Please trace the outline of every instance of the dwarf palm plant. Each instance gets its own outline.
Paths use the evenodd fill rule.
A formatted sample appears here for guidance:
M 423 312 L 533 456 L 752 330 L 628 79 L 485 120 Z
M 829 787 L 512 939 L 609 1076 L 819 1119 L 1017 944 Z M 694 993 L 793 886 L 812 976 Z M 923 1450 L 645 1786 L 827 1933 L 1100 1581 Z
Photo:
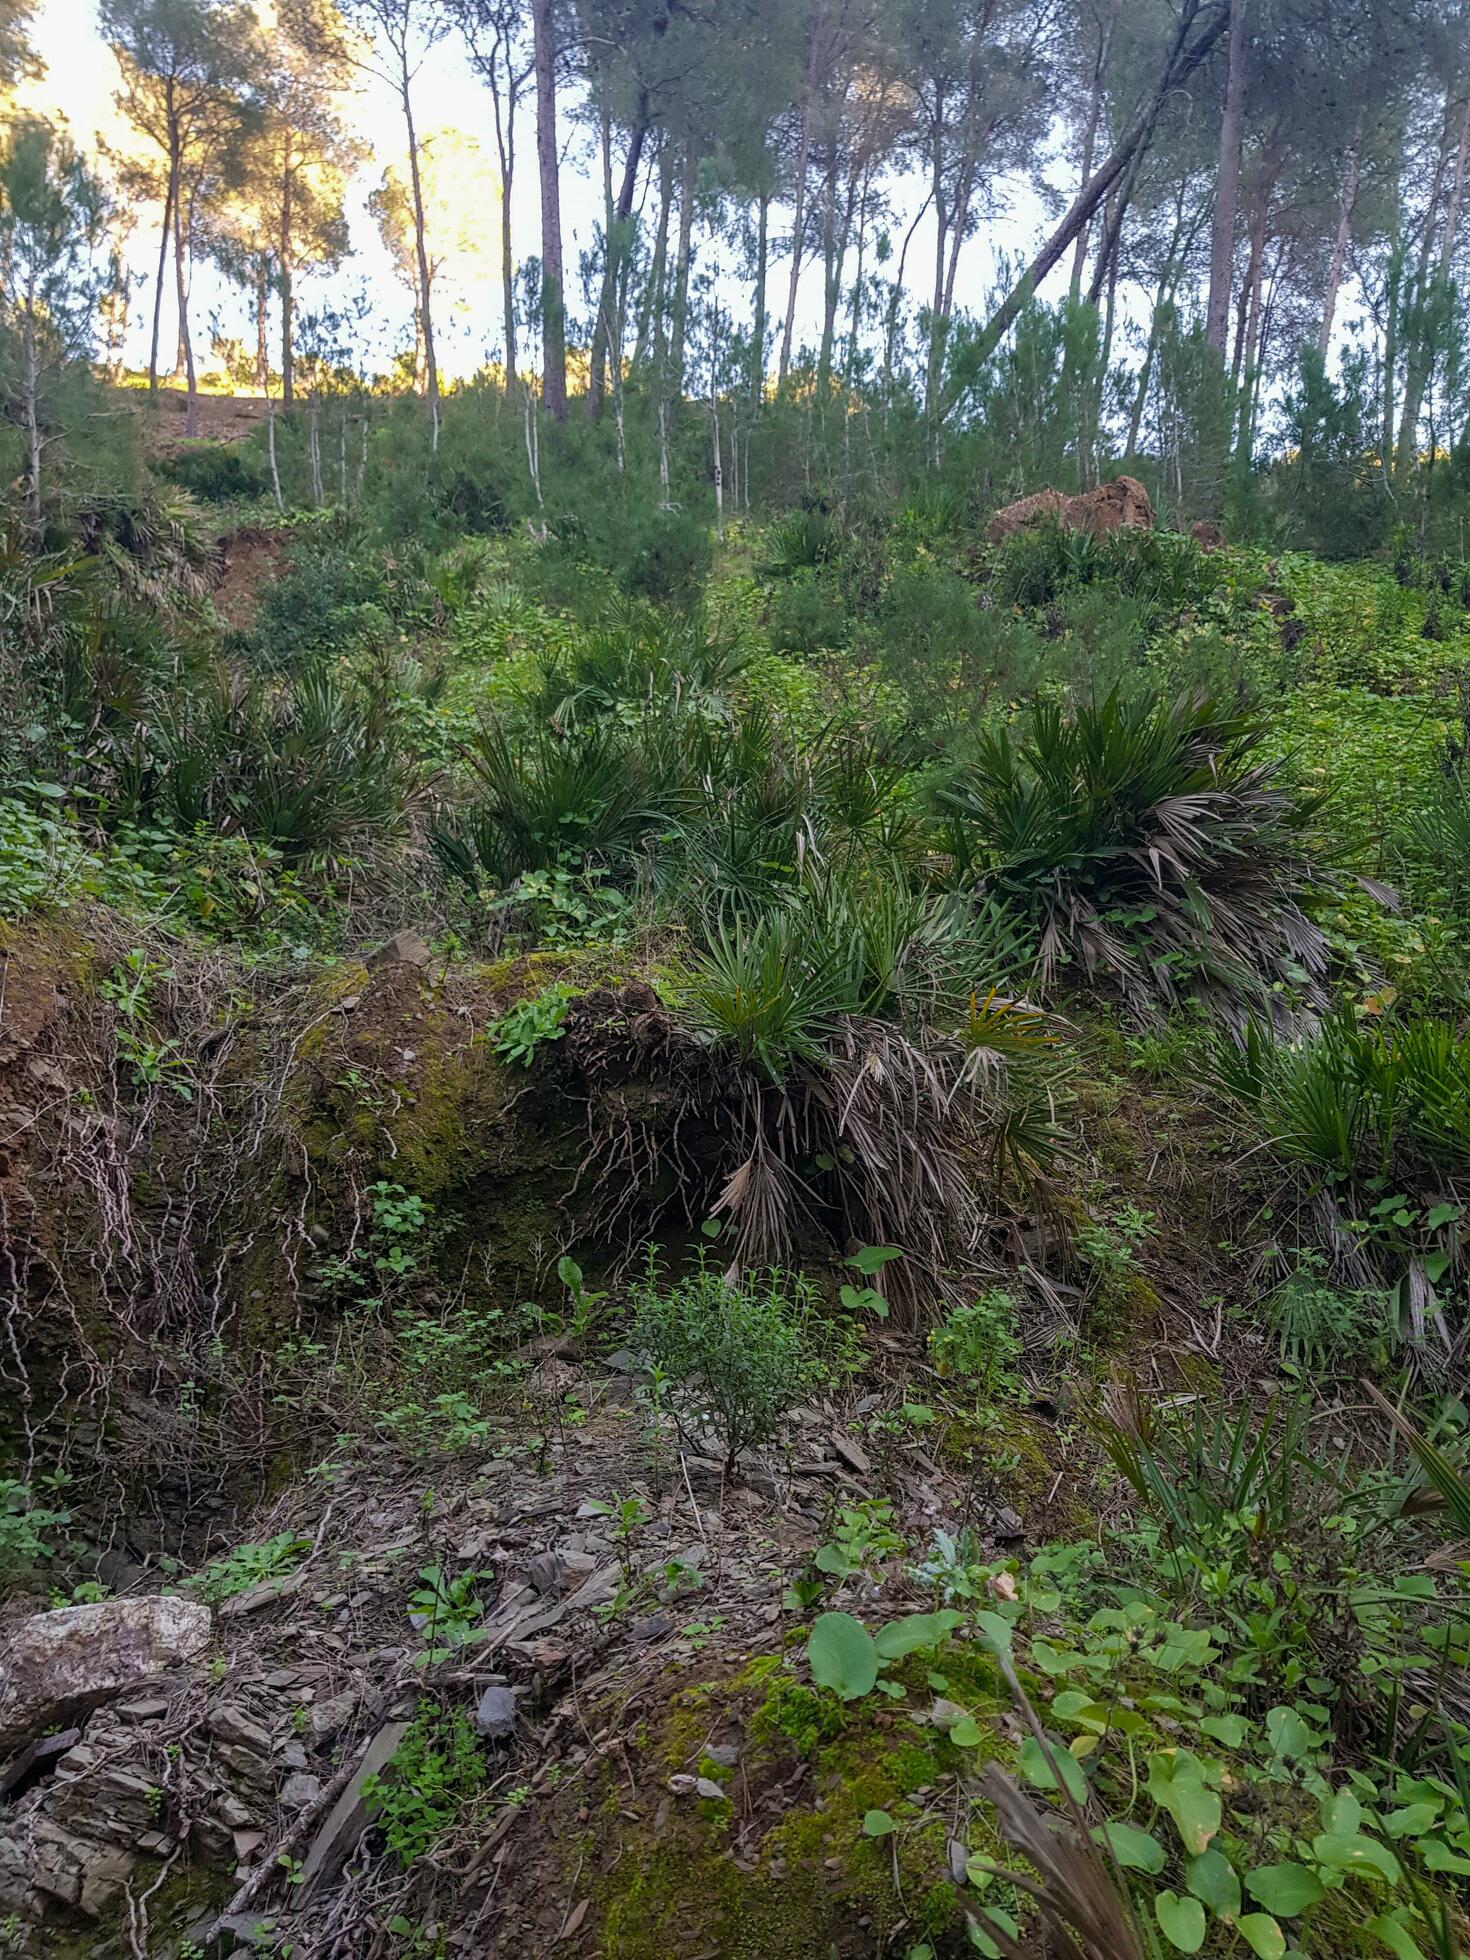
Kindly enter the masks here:
M 1191 994 L 1227 1010 L 1281 982 L 1315 996 L 1326 964 L 1325 941 L 1302 907 L 1319 878 L 1302 847 L 1302 829 L 1309 812 L 1279 780 L 1273 763 L 1260 758 L 1262 731 L 1256 724 L 1225 716 L 1207 699 L 1124 701 L 1117 694 L 1069 714 L 1049 703 L 1036 704 L 1016 729 L 983 734 L 972 757 L 937 791 L 944 836 L 961 879 L 1010 900 L 1035 926 L 1044 983 L 1065 967 L 1113 980 L 1139 1008 Z

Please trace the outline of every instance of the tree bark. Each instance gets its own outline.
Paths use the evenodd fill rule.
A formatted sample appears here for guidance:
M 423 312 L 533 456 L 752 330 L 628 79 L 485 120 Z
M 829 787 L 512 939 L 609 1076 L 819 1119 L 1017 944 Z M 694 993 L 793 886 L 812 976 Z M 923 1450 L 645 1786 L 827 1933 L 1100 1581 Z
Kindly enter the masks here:
M 420 310 L 426 372 L 426 389 L 431 421 L 431 449 L 437 450 L 440 400 L 438 373 L 431 314 L 431 279 L 427 252 L 425 215 L 416 131 L 412 108 L 409 70 L 406 55 L 402 64 L 400 87 L 406 128 L 415 229 L 415 243 L 420 292 Z
M 511 207 L 515 162 L 515 117 L 517 102 L 517 84 L 511 63 L 513 57 L 508 53 L 507 101 L 503 112 L 498 88 L 492 90 L 496 139 L 502 186 L 501 207 L 502 291 L 505 347 L 505 375 L 507 392 L 513 392 L 517 381 L 517 340 L 514 291 L 514 264 Z
M 185 437 L 190 440 L 197 435 L 198 416 L 197 407 L 197 381 L 188 316 L 188 294 L 185 274 L 184 229 L 182 214 L 182 191 L 175 198 L 174 220 L 174 250 L 176 291 L 180 344 L 183 355 L 186 379 L 186 408 Z
M 280 229 L 278 250 L 282 303 L 282 402 L 288 408 L 294 400 L 293 269 L 293 175 L 290 138 L 288 131 L 281 189 Z
M 789 371 L 800 273 L 801 269 L 806 208 L 806 185 L 811 139 L 811 119 L 818 58 L 819 27 L 815 14 L 812 21 L 807 73 L 805 78 L 793 201 L 792 258 L 778 371 L 778 392 L 783 389 Z
M 752 411 L 758 411 L 763 397 L 764 367 L 764 353 L 767 324 L 766 316 L 767 294 L 769 195 L 762 191 L 759 200 L 757 255 L 753 316 L 750 393 Z
M 534 38 L 534 62 L 537 102 L 537 142 L 541 200 L 542 314 L 543 367 L 542 402 L 557 422 L 566 419 L 566 357 L 562 249 L 556 121 L 555 51 L 552 40 L 551 0 L 531 0 Z
M 268 296 L 269 292 L 268 255 L 263 251 L 256 256 L 256 352 L 254 376 L 256 386 L 264 392 L 269 380 L 268 317 Z
M 1104 23 L 1100 24 L 1097 53 L 1093 66 L 1087 118 L 1084 129 L 1081 171 L 1081 182 L 1085 185 L 1092 171 L 1102 107 L 1102 80 L 1117 18 L 1116 12 Z M 1074 300 L 1080 297 L 1082 275 L 1085 263 L 1089 228 L 1085 226 L 1077 235 L 1069 287 L 1070 295 Z
M 671 143 L 666 136 L 659 149 L 659 215 L 633 358 L 633 368 L 641 370 L 646 360 L 651 335 L 655 367 L 661 371 L 665 347 L 664 302 L 668 231 L 674 192 L 674 175 Z
M 1223 356 L 1230 296 L 1244 113 L 1247 0 L 1230 0 L 1230 31 L 1228 45 L 1226 94 L 1220 133 L 1211 242 L 1211 262 L 1206 317 L 1206 343 Z
M 638 115 L 631 135 L 616 203 L 611 206 L 604 253 L 604 266 L 590 362 L 586 411 L 589 422 L 600 415 L 606 387 L 606 365 L 613 315 L 620 304 L 624 267 L 631 243 L 626 234 L 631 217 L 642 154 L 648 130 L 648 102 L 646 93 L 640 90 Z
M 171 141 L 166 180 L 166 187 L 156 279 L 149 366 L 149 394 L 156 394 L 158 382 L 158 356 L 160 333 L 162 300 L 172 226 L 173 208 L 177 187 L 178 167 L 173 145 Z
M 1317 344 L 1319 354 L 1325 358 L 1330 345 L 1356 198 L 1359 172 L 1359 157 L 1356 143 L 1348 155 L 1346 176 L 1339 202 L 1339 219 L 1328 274 Z
M 682 396 L 683 387 L 694 194 L 697 179 L 698 157 L 691 141 L 686 148 L 681 171 L 679 227 L 676 252 L 672 329 L 669 366 L 673 397 Z

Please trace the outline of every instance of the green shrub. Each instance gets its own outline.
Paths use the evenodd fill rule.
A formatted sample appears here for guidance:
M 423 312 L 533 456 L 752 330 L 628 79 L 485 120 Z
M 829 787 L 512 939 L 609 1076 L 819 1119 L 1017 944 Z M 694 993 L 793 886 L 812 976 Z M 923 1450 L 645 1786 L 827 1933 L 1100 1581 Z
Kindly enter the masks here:
M 852 624 L 836 583 L 814 572 L 797 572 L 773 593 L 769 604 L 767 632 L 773 652 L 814 655 L 846 646 Z
M 390 591 L 380 562 L 374 562 L 364 549 L 321 535 L 318 526 L 293 545 L 284 572 L 263 587 L 249 637 L 262 658 L 273 668 L 289 670 L 385 639 L 390 627 Z
M 989 1289 L 972 1305 L 954 1308 L 930 1334 L 930 1349 L 938 1374 L 972 1384 L 985 1400 L 993 1400 L 1016 1390 L 1021 1351 L 1014 1298 L 1002 1289 Z
M 384 1771 L 365 1780 L 362 1794 L 390 1856 L 405 1871 L 427 1855 L 481 1793 L 487 1777 L 483 1753 L 468 1717 L 460 1709 L 446 1709 L 425 1698 Z
M 262 494 L 266 487 L 265 474 L 257 460 L 241 445 L 211 441 L 187 443 L 162 463 L 162 473 L 172 482 L 205 502 L 218 503 L 254 498 Z
M 781 1416 L 816 1382 L 819 1372 L 808 1332 L 816 1296 L 802 1277 L 775 1270 L 734 1280 L 713 1270 L 702 1253 L 694 1272 L 665 1285 L 651 1257 L 647 1277 L 634 1293 L 630 1342 L 652 1367 L 662 1370 L 681 1394 L 683 1419 L 693 1432 L 706 1425 L 717 1433 L 726 1450 L 726 1472 L 733 1472 L 740 1454 L 772 1440 Z

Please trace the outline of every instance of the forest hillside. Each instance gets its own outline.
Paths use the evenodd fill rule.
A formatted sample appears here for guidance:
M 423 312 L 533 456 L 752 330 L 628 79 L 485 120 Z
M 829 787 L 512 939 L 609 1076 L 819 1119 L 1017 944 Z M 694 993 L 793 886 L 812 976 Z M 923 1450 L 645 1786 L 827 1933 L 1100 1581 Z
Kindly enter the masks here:
M 640 4 L 105 0 L 95 23 L 133 148 L 94 144 L 36 109 L 42 10 L 0 2 L 0 1952 L 52 1960 L 428 1960 L 555 1953 L 601 1960 L 1152 1960 L 1178 1955 L 1449 1960 L 1470 1952 L 1470 514 L 1463 193 L 1470 148 L 1470 39 L 1456 9 L 1424 0 Z M 500 177 L 495 354 L 471 376 L 453 366 L 452 266 L 426 122 L 436 60 L 480 82 Z M 404 171 L 362 154 L 350 125 L 369 70 L 403 114 Z M 345 293 L 368 213 L 403 288 Z M 574 270 L 557 213 L 591 183 L 605 220 Z M 517 167 L 538 176 L 536 253 L 509 191 Z

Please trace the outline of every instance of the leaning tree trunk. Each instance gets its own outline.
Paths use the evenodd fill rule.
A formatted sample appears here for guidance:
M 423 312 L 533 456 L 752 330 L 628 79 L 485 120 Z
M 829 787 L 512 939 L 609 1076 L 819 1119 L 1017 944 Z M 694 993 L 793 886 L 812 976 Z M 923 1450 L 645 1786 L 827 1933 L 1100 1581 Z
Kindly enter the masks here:
M 1085 185 L 1092 171 L 1102 108 L 1102 83 L 1117 17 L 1116 13 L 1100 28 L 1098 47 L 1093 66 L 1087 117 L 1084 129 L 1081 169 L 1081 182 Z M 1070 297 L 1075 300 L 1080 297 L 1082 276 L 1085 265 L 1089 228 L 1085 226 L 1077 235 L 1069 285 Z
M 638 117 L 631 135 L 617 200 L 610 208 L 604 255 L 604 266 L 590 362 L 586 410 L 588 421 L 599 418 L 606 389 L 606 363 L 614 313 L 620 304 L 625 261 L 631 254 L 631 240 L 627 237 L 636 190 L 637 177 L 647 132 L 647 98 L 640 94 Z
M 1247 0 L 1230 0 L 1230 32 L 1228 46 L 1226 95 L 1220 133 L 1211 242 L 1210 278 L 1206 312 L 1206 343 L 1223 356 L 1229 307 L 1244 116 Z
M 256 258 L 256 351 L 254 371 L 255 385 L 263 391 L 267 385 L 269 369 L 268 328 L 268 305 L 269 283 L 267 254 L 261 251 Z
M 566 419 L 566 345 L 556 115 L 555 52 L 552 36 L 551 0 L 532 0 L 535 76 L 537 99 L 537 142 L 541 200 L 542 287 L 541 298 L 543 354 L 542 400 L 556 421 Z
M 1203 9 L 1204 0 L 1184 0 L 1181 18 L 1155 87 L 1140 107 L 1114 150 L 1074 201 L 1071 207 L 982 330 L 973 353 L 977 360 L 989 357 L 1029 299 L 1088 223 L 1134 157 L 1151 140 L 1165 101 L 1205 60 L 1220 37 L 1229 16 L 1222 0 L 1214 0 L 1213 10 L 1193 41 L 1188 38 Z
M 158 360 L 162 302 L 172 228 L 173 210 L 177 186 L 177 164 L 171 155 L 168 170 L 156 277 L 149 365 L 149 394 L 156 394 L 158 383 Z
M 818 54 L 818 30 L 814 20 L 811 31 L 812 37 L 805 81 L 795 177 L 792 240 L 792 255 L 778 372 L 778 392 L 783 389 L 790 366 L 795 315 L 802 259 L 806 206 L 806 183 L 811 140 L 811 119 Z

